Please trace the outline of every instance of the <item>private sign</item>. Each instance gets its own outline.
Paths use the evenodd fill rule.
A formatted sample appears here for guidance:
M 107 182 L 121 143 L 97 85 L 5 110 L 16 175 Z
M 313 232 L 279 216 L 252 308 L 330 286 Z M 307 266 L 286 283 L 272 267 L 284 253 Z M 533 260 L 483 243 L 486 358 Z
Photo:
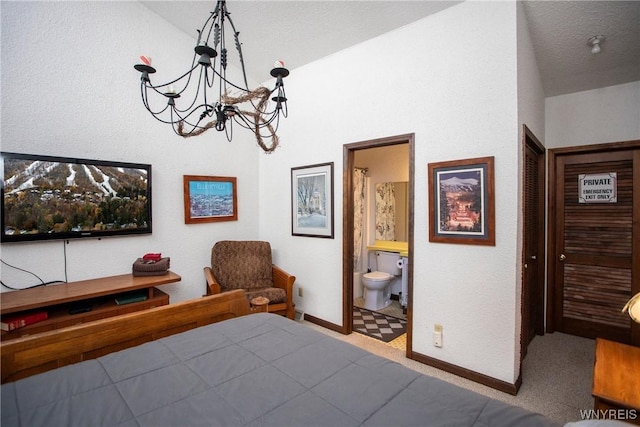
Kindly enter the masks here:
M 610 173 L 592 174 L 580 174 L 578 177 L 579 184 L 578 189 L 579 203 L 617 203 L 617 172 L 608 172 Z

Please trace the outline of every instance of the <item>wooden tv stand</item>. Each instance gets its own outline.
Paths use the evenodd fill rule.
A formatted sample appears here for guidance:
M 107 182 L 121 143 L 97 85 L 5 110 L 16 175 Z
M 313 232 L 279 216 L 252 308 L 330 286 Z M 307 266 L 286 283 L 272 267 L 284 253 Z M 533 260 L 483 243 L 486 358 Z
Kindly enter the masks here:
M 83 323 L 169 304 L 169 295 L 154 286 L 178 282 L 182 280 L 180 276 L 170 271 L 166 275 L 152 276 L 135 276 L 127 274 L 39 287 L 0 294 L 0 313 L 2 317 L 29 311 L 47 310 L 49 319 L 8 332 L 1 330 L 1 341 Z M 147 292 L 147 300 L 120 305 L 115 300 L 117 296 L 136 290 Z M 82 311 L 75 314 L 70 313 L 71 308 Z

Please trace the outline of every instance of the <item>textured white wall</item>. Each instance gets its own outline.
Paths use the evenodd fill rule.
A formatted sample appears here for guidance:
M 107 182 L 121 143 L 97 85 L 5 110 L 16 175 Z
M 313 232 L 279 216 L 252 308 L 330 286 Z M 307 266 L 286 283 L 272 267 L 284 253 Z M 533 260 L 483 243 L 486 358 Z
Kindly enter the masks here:
M 518 64 L 517 68 L 518 82 L 518 120 L 520 124 L 526 124 L 527 126 L 540 141 L 544 143 L 545 137 L 544 92 L 540 75 L 536 60 L 525 14 L 523 8 L 522 3 L 518 2 L 517 7 L 518 11 L 518 28 L 517 32 L 518 36 Z M 519 130 L 521 138 L 522 128 L 520 125 Z
M 640 139 L 640 81 L 554 97 L 550 97 L 545 100 L 546 134 L 546 148 L 555 148 Z
M 153 234 L 149 236 L 107 238 L 100 240 L 71 240 L 66 249 L 68 279 L 71 281 L 130 272 L 133 260 L 147 252 L 159 252 L 171 257 L 171 269 L 183 277 L 181 284 L 163 286 L 170 293 L 172 302 L 201 296 L 205 290 L 202 267 L 210 263 L 210 248 L 215 240 L 256 238 L 258 233 L 257 145 L 250 135 L 237 129 L 232 143 L 227 142 L 225 136 L 212 131 L 191 139 L 177 137 L 169 127 L 153 119 L 143 107 L 139 94 L 139 73 L 132 68 L 141 53 L 151 56 L 158 71 L 154 80 L 165 81 L 183 72 L 190 64 L 195 40 L 171 26 L 137 2 L 91 2 L 2 2 L 2 101 L 1 150 L 37 154 L 146 163 L 152 164 L 153 198 Z M 238 177 L 239 221 L 208 224 L 184 225 L 182 178 L 184 174 Z M 2 244 L 3 261 L 36 273 L 45 281 L 64 279 L 64 243 L 59 241 L 46 243 Z M 1 280 L 12 286 L 21 287 L 38 283 L 33 277 L 2 265 Z
M 414 291 L 414 351 L 509 382 L 515 381 L 514 358 L 518 351 L 516 324 L 516 287 L 521 284 L 516 274 L 519 205 L 518 192 L 513 190 L 518 176 L 518 145 L 516 59 L 516 5 L 508 2 L 466 2 L 398 30 L 337 53 L 293 71 L 287 82 L 287 92 L 291 101 L 290 117 L 281 128 L 282 148 L 279 156 L 260 157 L 260 235 L 276 248 L 276 260 L 297 276 L 297 283 L 304 288 L 304 298 L 297 298 L 298 307 L 310 314 L 336 324 L 342 324 L 342 190 L 343 144 L 412 132 L 416 135 Z M 427 163 L 495 155 L 496 197 L 496 247 L 428 243 Z M 328 161 L 335 161 L 335 240 L 290 236 L 290 168 Z M 444 325 L 444 347 L 438 349 L 431 344 L 434 323 Z

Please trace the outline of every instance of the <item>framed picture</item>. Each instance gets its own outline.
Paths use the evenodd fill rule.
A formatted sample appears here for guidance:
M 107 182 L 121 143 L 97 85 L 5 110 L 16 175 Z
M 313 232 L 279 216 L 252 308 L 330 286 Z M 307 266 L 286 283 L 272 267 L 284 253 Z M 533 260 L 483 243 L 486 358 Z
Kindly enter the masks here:
M 196 175 L 183 175 L 185 224 L 225 221 L 235 221 L 238 219 L 237 202 L 236 177 L 197 176 Z
M 334 238 L 333 211 L 333 162 L 327 163 L 291 168 L 292 192 L 292 235 L 327 238 Z
M 494 164 L 494 157 L 484 157 L 471 159 L 433 163 L 428 164 L 429 220 L 429 241 L 434 242 L 495 246 Z

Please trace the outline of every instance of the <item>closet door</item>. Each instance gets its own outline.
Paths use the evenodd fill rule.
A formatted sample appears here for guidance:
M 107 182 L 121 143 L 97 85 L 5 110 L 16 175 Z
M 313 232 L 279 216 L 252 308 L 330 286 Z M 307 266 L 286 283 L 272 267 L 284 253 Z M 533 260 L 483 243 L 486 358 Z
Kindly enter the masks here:
M 522 310 L 522 353 L 523 357 L 530 342 L 535 336 L 544 334 L 544 292 L 545 240 L 544 236 L 546 207 L 545 202 L 545 151 L 542 145 L 526 126 L 524 126 L 524 184 L 523 188 L 524 206 L 524 219 L 523 240 L 524 244 L 523 263 Z

